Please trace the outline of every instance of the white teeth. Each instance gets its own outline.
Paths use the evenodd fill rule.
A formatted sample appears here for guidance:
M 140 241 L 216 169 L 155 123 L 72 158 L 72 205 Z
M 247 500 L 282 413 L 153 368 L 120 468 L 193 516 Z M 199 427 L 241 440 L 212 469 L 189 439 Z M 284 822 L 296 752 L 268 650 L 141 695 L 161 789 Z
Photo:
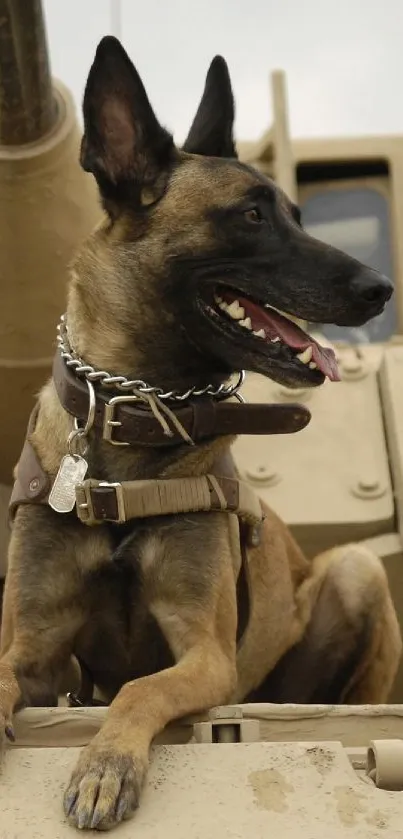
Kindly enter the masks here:
M 281 340 L 279 336 L 274 337 L 276 338 L 271 339 L 271 342 L 274 343 L 280 342 L 280 340 Z
M 229 304 L 219 296 L 215 296 L 215 300 L 220 309 L 228 314 L 231 318 L 237 321 L 240 321 L 245 318 L 245 311 L 243 307 L 241 307 L 238 300 L 234 300 Z
M 240 306 L 238 300 L 234 300 L 227 308 L 227 312 L 233 319 L 238 320 L 242 320 L 245 316 L 245 312 L 244 308 Z
M 266 336 L 265 331 L 262 327 L 261 329 L 257 331 L 253 331 L 253 334 L 257 337 L 265 339 Z
M 297 358 L 304 364 L 309 364 L 312 358 L 313 350 L 311 345 L 305 349 L 302 353 L 297 354 Z
M 243 320 L 241 320 L 239 321 L 240 325 L 252 331 L 252 323 L 250 317 L 248 317 Z
M 309 364 L 309 368 L 313 370 L 313 369 L 317 369 L 317 364 L 314 362 L 310 362 Z

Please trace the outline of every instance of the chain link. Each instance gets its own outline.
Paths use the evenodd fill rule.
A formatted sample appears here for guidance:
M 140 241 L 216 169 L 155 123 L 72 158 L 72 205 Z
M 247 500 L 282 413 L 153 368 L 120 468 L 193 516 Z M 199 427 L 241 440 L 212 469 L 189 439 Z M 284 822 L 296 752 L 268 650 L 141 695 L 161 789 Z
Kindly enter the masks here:
M 235 383 L 226 385 L 222 384 L 216 387 L 211 384 L 199 389 L 192 387 L 182 393 L 174 390 L 166 391 L 159 387 L 152 387 L 142 380 L 130 380 L 123 376 L 114 376 L 105 371 L 96 369 L 82 360 L 75 352 L 71 346 L 68 335 L 66 316 L 62 315 L 57 328 L 57 345 L 62 357 L 69 368 L 73 369 L 76 375 L 80 376 L 93 383 L 98 383 L 102 386 L 111 386 L 124 393 L 136 390 L 144 394 L 156 395 L 160 400 L 167 401 L 184 402 L 191 398 L 209 396 L 219 401 L 234 396 L 243 400 L 238 392 L 245 380 L 245 370 L 238 373 Z

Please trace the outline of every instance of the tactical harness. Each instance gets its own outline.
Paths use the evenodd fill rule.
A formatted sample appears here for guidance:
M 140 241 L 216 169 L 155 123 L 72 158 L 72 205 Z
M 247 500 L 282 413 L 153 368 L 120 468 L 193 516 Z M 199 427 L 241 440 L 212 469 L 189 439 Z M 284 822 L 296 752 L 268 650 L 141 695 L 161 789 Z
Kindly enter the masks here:
M 263 515 L 260 500 L 248 484 L 238 478 L 216 475 L 214 466 L 210 473 L 197 477 L 144 480 L 111 483 L 90 478 L 81 481 L 75 487 L 75 512 L 84 525 L 120 524 L 132 520 L 194 512 L 223 512 L 238 516 L 242 562 L 237 582 L 238 610 L 238 643 L 246 629 L 249 613 L 247 586 L 247 547 L 258 546 Z M 219 436 L 284 434 L 296 432 L 304 428 L 310 420 L 309 409 L 297 404 L 252 404 L 219 402 L 210 397 L 192 399 L 168 412 L 175 417 L 175 426 L 168 435 L 151 410 L 129 395 L 111 396 L 106 389 L 98 388 L 94 395 L 92 430 L 112 445 L 158 448 L 183 445 L 184 434 L 193 445 Z M 9 509 L 11 523 L 20 504 L 48 504 L 52 486 L 51 478 L 43 469 L 31 441 L 38 412 L 38 404 L 31 415 L 24 444 L 17 468 Z M 53 363 L 53 380 L 62 406 L 79 424 L 87 422 L 90 406 L 88 387 L 66 364 L 58 350 Z M 70 696 L 71 704 L 83 704 L 79 698 Z

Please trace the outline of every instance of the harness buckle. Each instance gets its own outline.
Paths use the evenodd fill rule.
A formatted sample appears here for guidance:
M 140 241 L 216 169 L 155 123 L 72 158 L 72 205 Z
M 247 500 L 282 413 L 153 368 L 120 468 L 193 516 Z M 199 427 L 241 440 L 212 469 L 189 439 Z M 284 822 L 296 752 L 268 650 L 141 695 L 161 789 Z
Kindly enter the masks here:
M 117 441 L 113 437 L 113 433 L 114 429 L 122 426 L 122 423 L 118 420 L 116 420 L 116 408 L 119 404 L 127 402 L 139 402 L 138 397 L 134 395 L 124 395 L 111 398 L 108 403 L 105 404 L 103 425 L 102 438 L 106 441 L 115 446 L 128 446 L 130 443 Z
M 126 520 L 126 514 L 124 500 L 123 488 L 121 483 L 114 483 L 103 481 L 96 481 L 91 479 L 77 484 L 75 489 L 76 493 L 76 505 L 77 515 L 81 522 L 89 526 L 100 524 L 106 521 L 118 524 L 123 524 Z

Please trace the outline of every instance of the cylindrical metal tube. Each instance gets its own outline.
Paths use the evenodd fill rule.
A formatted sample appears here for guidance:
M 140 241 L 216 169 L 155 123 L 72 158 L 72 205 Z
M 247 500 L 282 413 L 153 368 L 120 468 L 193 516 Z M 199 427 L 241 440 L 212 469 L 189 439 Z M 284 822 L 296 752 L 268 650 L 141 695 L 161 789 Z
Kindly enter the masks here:
M 34 142 L 48 133 L 57 120 L 57 106 L 52 87 L 46 33 L 41 0 L 0 0 L 0 146 L 14 146 Z
M 0 146 L 0 404 L 12 406 L 12 422 L 4 412 L 0 412 L 0 483 L 11 483 L 13 467 L 18 459 L 25 434 L 28 418 L 38 392 L 51 373 L 57 323 L 66 303 L 66 282 L 68 278 L 68 266 L 79 243 L 86 238 L 102 216 L 95 181 L 92 176 L 83 172 L 78 163 L 81 129 L 77 122 L 72 96 L 61 83 L 54 81 L 54 93 L 58 103 L 58 120 L 51 131 L 42 139 L 25 146 Z

